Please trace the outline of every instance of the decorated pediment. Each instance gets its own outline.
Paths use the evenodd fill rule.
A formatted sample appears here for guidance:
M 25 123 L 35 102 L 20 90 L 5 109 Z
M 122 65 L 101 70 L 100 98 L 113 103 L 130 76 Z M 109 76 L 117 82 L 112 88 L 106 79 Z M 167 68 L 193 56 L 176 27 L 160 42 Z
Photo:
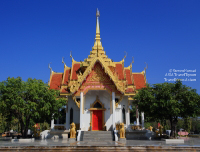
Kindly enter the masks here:
M 98 62 L 94 65 L 93 69 L 90 74 L 89 74 L 87 79 L 86 82 L 91 83 L 95 83 L 93 82 L 98 83 L 112 83 L 109 81 L 111 81 L 109 76 L 105 73 L 100 63 Z
M 72 94 L 79 90 L 80 87 L 86 80 L 88 76 L 89 78 L 90 79 L 86 81 L 90 81 L 89 80 L 92 82 L 105 82 L 109 80 L 110 79 L 115 85 L 118 91 L 122 93 L 122 95 L 125 91 L 125 86 L 123 82 L 119 81 L 118 76 L 114 73 L 111 71 L 106 62 L 100 57 L 96 57 L 87 68 L 83 74 L 78 76 L 78 80 L 74 82 L 73 83 L 70 88 L 70 91 Z M 91 75 L 91 73 L 93 70 L 94 72 Z M 101 69 L 103 70 L 100 70 Z

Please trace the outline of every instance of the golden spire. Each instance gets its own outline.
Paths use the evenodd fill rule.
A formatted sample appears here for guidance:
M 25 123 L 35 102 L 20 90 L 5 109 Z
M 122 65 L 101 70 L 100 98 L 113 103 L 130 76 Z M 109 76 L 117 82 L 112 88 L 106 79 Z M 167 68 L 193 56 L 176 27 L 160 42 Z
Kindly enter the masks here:
M 95 40 L 100 40 L 100 26 L 99 21 L 100 13 L 97 7 L 96 16 L 96 36 Z
M 99 10 L 97 8 L 96 15 L 96 35 L 94 45 L 92 48 L 92 52 L 91 50 L 90 54 L 86 60 L 87 62 L 91 62 L 94 58 L 99 57 L 103 58 L 105 60 L 103 61 L 110 62 L 111 62 L 111 59 L 107 58 L 107 55 L 106 55 L 103 47 L 102 46 L 100 35 L 100 24 L 99 20 L 100 14 Z
M 93 48 L 92 54 L 96 54 L 96 56 L 99 56 L 99 53 L 103 54 L 105 53 L 100 52 L 104 50 L 103 49 L 101 42 L 100 33 L 100 24 L 99 20 L 100 14 L 99 10 L 97 8 L 96 15 L 96 33 L 95 42 Z

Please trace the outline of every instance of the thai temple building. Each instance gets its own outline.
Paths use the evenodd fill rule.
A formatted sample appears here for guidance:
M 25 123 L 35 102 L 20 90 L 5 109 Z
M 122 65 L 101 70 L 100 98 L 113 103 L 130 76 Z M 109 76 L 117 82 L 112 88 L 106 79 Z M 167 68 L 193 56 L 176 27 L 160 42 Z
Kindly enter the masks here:
M 81 62 L 75 61 L 71 55 L 72 60 L 72 64 L 69 68 L 64 62 L 64 71 L 60 73 L 52 71 L 50 77 L 49 85 L 51 89 L 55 89 L 60 91 L 60 97 L 66 98 L 67 103 L 66 108 L 66 122 L 62 124 L 66 130 L 70 130 L 70 125 L 73 121 L 76 125 L 77 130 L 88 131 L 102 131 L 100 130 L 112 131 L 116 129 L 116 124 L 123 123 L 126 128 L 128 128 L 130 124 L 130 112 L 129 108 L 133 101 L 133 98 L 136 94 L 138 89 L 145 87 L 146 83 L 146 74 L 145 70 L 141 72 L 132 72 L 132 62 L 129 67 L 124 67 L 125 57 L 120 61 L 115 62 L 107 56 L 102 45 L 100 35 L 100 24 L 99 20 L 100 14 L 97 9 L 96 16 L 96 35 L 94 44 L 91 51 L 88 51 L 88 57 Z M 52 130 L 57 124 L 52 119 L 51 125 Z M 144 113 L 141 113 L 142 125 L 144 125 Z M 139 125 L 139 114 L 137 111 L 137 125 Z

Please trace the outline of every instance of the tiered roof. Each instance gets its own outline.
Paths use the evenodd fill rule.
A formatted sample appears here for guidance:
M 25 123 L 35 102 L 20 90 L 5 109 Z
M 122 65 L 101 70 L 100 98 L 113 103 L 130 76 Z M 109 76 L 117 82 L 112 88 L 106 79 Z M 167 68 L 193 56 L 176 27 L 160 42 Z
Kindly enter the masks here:
M 128 67 L 124 67 L 124 59 L 119 62 L 114 62 L 109 58 L 107 56 L 102 45 L 100 35 L 99 19 L 100 15 L 99 11 L 97 9 L 96 18 L 96 36 L 94 46 L 92 47 L 92 51 L 90 51 L 90 55 L 82 62 L 77 62 L 72 57 L 72 67 L 68 67 L 64 64 L 64 73 L 57 73 L 53 71 L 50 76 L 50 80 L 49 83 L 50 89 L 60 90 L 60 95 L 63 96 L 69 95 L 76 96 L 80 96 L 80 91 L 87 90 L 89 85 L 95 85 L 90 89 L 104 89 L 109 91 L 110 89 L 118 94 L 130 96 L 131 95 L 135 95 L 136 91 L 146 86 L 146 78 L 145 71 L 138 73 L 132 73 L 132 64 Z M 105 82 L 99 79 L 99 84 L 93 81 L 92 83 L 88 80 L 91 74 L 92 73 L 96 74 L 96 77 L 102 77 L 101 70 L 98 71 L 94 69 L 96 67 L 101 67 L 106 74 L 102 76 L 106 77 Z M 109 77 L 110 84 L 107 82 Z

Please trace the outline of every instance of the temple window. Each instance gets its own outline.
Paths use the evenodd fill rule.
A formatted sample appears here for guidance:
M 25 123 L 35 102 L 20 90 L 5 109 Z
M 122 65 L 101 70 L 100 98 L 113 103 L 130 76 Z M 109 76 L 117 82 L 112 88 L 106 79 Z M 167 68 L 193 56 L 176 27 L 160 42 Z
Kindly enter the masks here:
M 126 120 L 125 109 L 123 107 L 122 112 L 122 121 L 125 125 L 126 124 Z
M 96 102 L 94 106 L 94 108 L 102 108 L 102 105 L 98 102 Z
M 66 121 L 66 108 L 62 108 L 60 111 L 61 117 L 59 119 L 59 124 L 64 124 Z
M 119 99 L 117 98 L 115 98 L 115 103 L 118 103 L 119 101 Z

